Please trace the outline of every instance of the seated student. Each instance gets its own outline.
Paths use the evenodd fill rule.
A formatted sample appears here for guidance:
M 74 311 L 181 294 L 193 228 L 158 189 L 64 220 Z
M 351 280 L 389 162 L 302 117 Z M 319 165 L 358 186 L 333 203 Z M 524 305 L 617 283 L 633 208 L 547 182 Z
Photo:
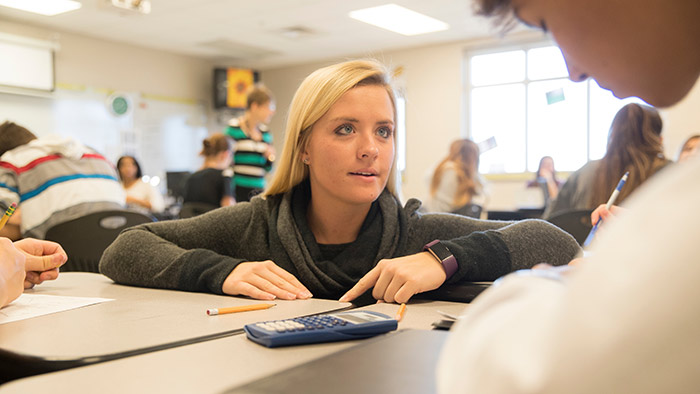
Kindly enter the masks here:
M 661 135 L 662 129 L 662 120 L 657 110 L 651 107 L 632 103 L 621 108 L 614 118 L 610 130 L 606 154 L 602 159 L 589 162 L 569 177 L 557 197 L 542 216 L 547 219 L 570 210 L 593 209 L 607 201 L 624 173 L 629 171 L 629 177 L 617 200 L 617 204 L 621 203 L 644 182 L 672 162 L 664 157 Z
M 68 260 L 66 254 L 57 243 L 28 238 L 12 243 L 8 238 L 0 237 L 0 307 L 7 305 L 19 296 L 24 289 L 28 289 L 47 280 L 55 280 L 58 276 L 58 268 Z
M 394 94 L 385 68 L 375 61 L 349 61 L 317 70 L 303 81 L 291 103 L 284 148 L 275 177 L 263 196 L 189 219 L 138 226 L 124 231 L 102 256 L 100 271 L 117 282 L 124 284 L 248 296 L 258 299 L 291 299 L 312 297 L 337 298 L 347 292 L 342 300 L 351 300 L 374 285 L 373 298 L 393 302 L 404 302 L 417 293 L 435 289 L 443 284 L 467 280 L 492 280 L 508 272 L 544 261 L 565 265 L 579 250 L 576 240 L 544 221 L 524 221 L 514 224 L 476 220 L 455 215 L 418 213 L 419 201 L 411 200 L 402 208 L 397 198 L 396 155 Z M 427 245 L 450 252 L 457 260 L 449 263 L 447 269 L 423 248 Z
M 121 156 L 117 162 L 117 167 L 122 185 L 126 193 L 126 202 L 128 207 L 148 213 L 160 213 L 165 209 L 165 205 L 163 197 L 157 189 L 150 184 L 142 180 L 143 174 L 140 166 L 137 160 L 132 156 Z
M 691 157 L 697 154 L 700 149 L 700 135 L 693 135 L 687 139 L 682 146 L 677 159 L 677 162 L 681 162 L 686 160 Z
M 22 237 L 31 237 L 43 239 L 48 228 L 60 223 L 94 212 L 115 209 L 124 209 L 125 197 L 112 164 L 95 151 L 70 138 L 54 135 L 50 135 L 39 138 L 25 128 L 9 121 L 0 125 L 0 208 L 2 212 L 14 202 L 18 203 L 18 207 L 6 226 L 0 231 L 0 235 L 15 239 Z
M 540 188 L 542 191 L 544 199 L 544 208 L 549 207 L 550 202 L 555 199 L 558 195 L 562 182 L 557 178 L 553 160 L 551 156 L 543 156 L 539 163 L 538 169 L 533 180 L 529 181 L 526 186 L 529 188 Z
M 478 173 L 479 157 L 479 146 L 469 139 L 461 139 L 452 142 L 448 155 L 440 163 L 434 171 L 430 186 L 430 197 L 426 204 L 429 211 L 434 212 L 453 212 L 467 204 L 471 203 L 484 206 L 486 201 L 484 182 Z
M 663 173 L 643 185 L 628 201 L 626 213 L 598 233 L 588 260 L 565 271 L 558 267 L 511 274 L 479 296 L 451 330 L 436 368 L 438 393 L 568 393 L 700 393 L 700 299 L 697 226 L 700 221 L 700 157 L 666 168 Z M 565 56 L 571 80 L 582 81 L 591 76 L 619 96 L 636 95 L 654 106 L 670 106 L 684 98 L 700 76 L 700 53 L 697 49 L 697 39 L 700 35 L 700 1 L 615 0 L 561 1 L 520 0 L 478 0 L 481 14 L 515 16 L 529 24 L 550 32 Z
M 199 206 L 206 207 L 210 210 L 219 207 L 232 205 L 236 202 L 233 196 L 231 179 L 232 171 L 228 167 L 231 161 L 231 143 L 230 138 L 221 133 L 214 133 L 203 141 L 203 147 L 200 153 L 204 158 L 203 168 L 187 177 L 185 188 L 185 194 L 183 204 L 183 210 L 186 206 L 195 204 Z

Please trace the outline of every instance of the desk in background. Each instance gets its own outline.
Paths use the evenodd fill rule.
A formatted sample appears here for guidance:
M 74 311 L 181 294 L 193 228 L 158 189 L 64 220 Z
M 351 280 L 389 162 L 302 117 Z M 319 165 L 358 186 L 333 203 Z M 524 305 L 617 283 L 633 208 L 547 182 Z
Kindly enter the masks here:
M 37 392 L 49 389 L 54 394 L 71 394 L 88 392 L 113 393 L 138 392 L 196 393 L 218 393 L 320 358 L 377 338 L 370 339 L 269 349 L 250 341 L 243 334 L 228 337 L 73 369 L 22 379 L 0 386 L 0 394 Z M 399 329 L 416 329 L 429 330 L 433 322 L 444 318 L 438 311 L 459 316 L 468 304 L 439 301 L 414 301 L 409 304 L 403 321 L 399 323 Z M 382 303 L 360 308 L 380 312 L 392 316 L 396 313 L 399 305 Z M 275 318 L 266 314 L 264 320 Z M 385 335 L 397 335 L 394 331 Z M 328 392 L 335 391 L 331 387 Z
M 244 298 L 167 290 L 141 288 L 118 285 L 102 275 L 89 273 L 64 273 L 55 281 L 46 282 L 27 292 L 38 294 L 109 298 L 115 300 L 80 308 L 0 325 L 0 381 L 86 365 L 184 345 L 206 341 L 242 333 L 242 327 L 246 324 L 264 319 L 282 319 L 333 311 L 350 307 L 350 303 L 315 299 L 291 301 L 275 301 L 276 306 L 267 310 L 207 317 L 206 309 L 248 304 L 260 302 Z

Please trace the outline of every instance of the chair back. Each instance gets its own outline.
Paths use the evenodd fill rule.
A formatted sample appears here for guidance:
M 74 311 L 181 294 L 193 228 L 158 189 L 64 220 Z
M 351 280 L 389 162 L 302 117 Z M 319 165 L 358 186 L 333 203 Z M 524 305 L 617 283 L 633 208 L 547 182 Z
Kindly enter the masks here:
M 592 227 L 591 220 L 591 216 L 592 210 L 573 210 L 569 211 L 566 211 L 556 215 L 548 219 L 549 222 L 555 225 L 573 236 L 580 245 L 582 245 L 586 238 Z
M 45 239 L 59 243 L 67 253 L 69 259 L 60 269 L 66 271 L 99 272 L 98 267 L 99 261 L 103 252 L 116 238 L 123 229 L 142 223 L 153 222 L 155 218 L 139 212 L 124 210 L 108 210 L 89 214 L 52 226 L 46 233 Z
M 452 213 L 474 218 L 480 218 L 482 211 L 482 206 L 476 204 L 472 204 L 468 203 L 458 208 L 451 212 Z

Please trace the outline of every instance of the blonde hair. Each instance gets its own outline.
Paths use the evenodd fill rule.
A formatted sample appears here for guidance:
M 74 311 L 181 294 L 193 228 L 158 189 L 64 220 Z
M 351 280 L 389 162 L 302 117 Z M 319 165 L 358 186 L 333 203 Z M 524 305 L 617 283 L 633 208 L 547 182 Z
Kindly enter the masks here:
M 458 183 L 455 194 L 453 197 L 453 206 L 460 207 L 470 202 L 473 197 L 481 193 L 483 186 L 479 179 L 478 173 L 479 157 L 480 151 L 478 145 L 469 139 L 461 139 L 455 141 L 451 144 L 448 156 L 442 160 L 434 172 L 431 183 L 430 194 L 434 197 L 441 182 L 444 171 L 449 165 L 454 164 L 456 170 Z
M 231 143 L 230 138 L 222 133 L 214 133 L 207 138 L 203 140 L 202 145 L 202 149 L 199 154 L 200 155 L 209 158 L 213 157 L 223 151 L 227 151 L 231 149 Z
M 263 197 L 285 193 L 310 176 L 308 167 L 302 163 L 301 154 L 305 151 L 309 141 L 312 127 L 331 107 L 346 92 L 358 86 L 377 85 L 385 88 L 392 102 L 394 123 L 396 124 L 396 109 L 394 91 L 391 85 L 388 69 L 380 63 L 374 60 L 353 60 L 318 69 L 307 77 L 298 88 L 291 102 L 285 133 L 286 137 L 282 153 L 278 163 L 276 172 L 269 186 L 263 193 Z M 386 187 L 398 200 L 397 188 L 396 154 L 394 159 Z M 395 135 L 394 144 L 395 151 L 397 142 Z

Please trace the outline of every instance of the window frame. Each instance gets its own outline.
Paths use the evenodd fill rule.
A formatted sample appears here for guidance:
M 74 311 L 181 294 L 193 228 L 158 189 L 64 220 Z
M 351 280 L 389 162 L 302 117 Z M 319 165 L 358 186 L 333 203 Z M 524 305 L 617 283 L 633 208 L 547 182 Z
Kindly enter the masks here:
M 524 108 L 525 116 L 524 120 L 525 124 L 524 145 L 525 152 L 524 159 L 524 167 L 525 171 L 517 173 L 511 172 L 502 172 L 484 173 L 488 177 L 497 177 L 518 178 L 525 174 L 533 174 L 528 169 L 528 164 L 530 153 L 527 147 L 529 128 L 529 106 L 528 99 L 530 83 L 559 80 L 568 76 L 539 79 L 534 80 L 529 78 L 528 51 L 532 49 L 554 46 L 559 47 L 552 39 L 540 39 L 504 44 L 499 44 L 480 47 L 468 48 L 464 51 L 463 66 L 463 88 L 462 92 L 463 102 L 463 117 L 462 122 L 463 134 L 470 138 L 474 137 L 471 124 L 472 94 L 472 89 L 517 84 L 523 84 L 525 88 L 525 97 Z M 525 51 L 524 72 L 524 77 L 522 81 L 514 82 L 507 82 L 485 85 L 472 85 L 471 59 L 475 56 L 485 55 L 518 50 Z M 586 97 L 585 120 L 586 162 L 591 161 L 591 85 L 592 81 L 590 79 L 580 83 L 585 83 Z M 562 174 L 570 171 L 561 171 Z

